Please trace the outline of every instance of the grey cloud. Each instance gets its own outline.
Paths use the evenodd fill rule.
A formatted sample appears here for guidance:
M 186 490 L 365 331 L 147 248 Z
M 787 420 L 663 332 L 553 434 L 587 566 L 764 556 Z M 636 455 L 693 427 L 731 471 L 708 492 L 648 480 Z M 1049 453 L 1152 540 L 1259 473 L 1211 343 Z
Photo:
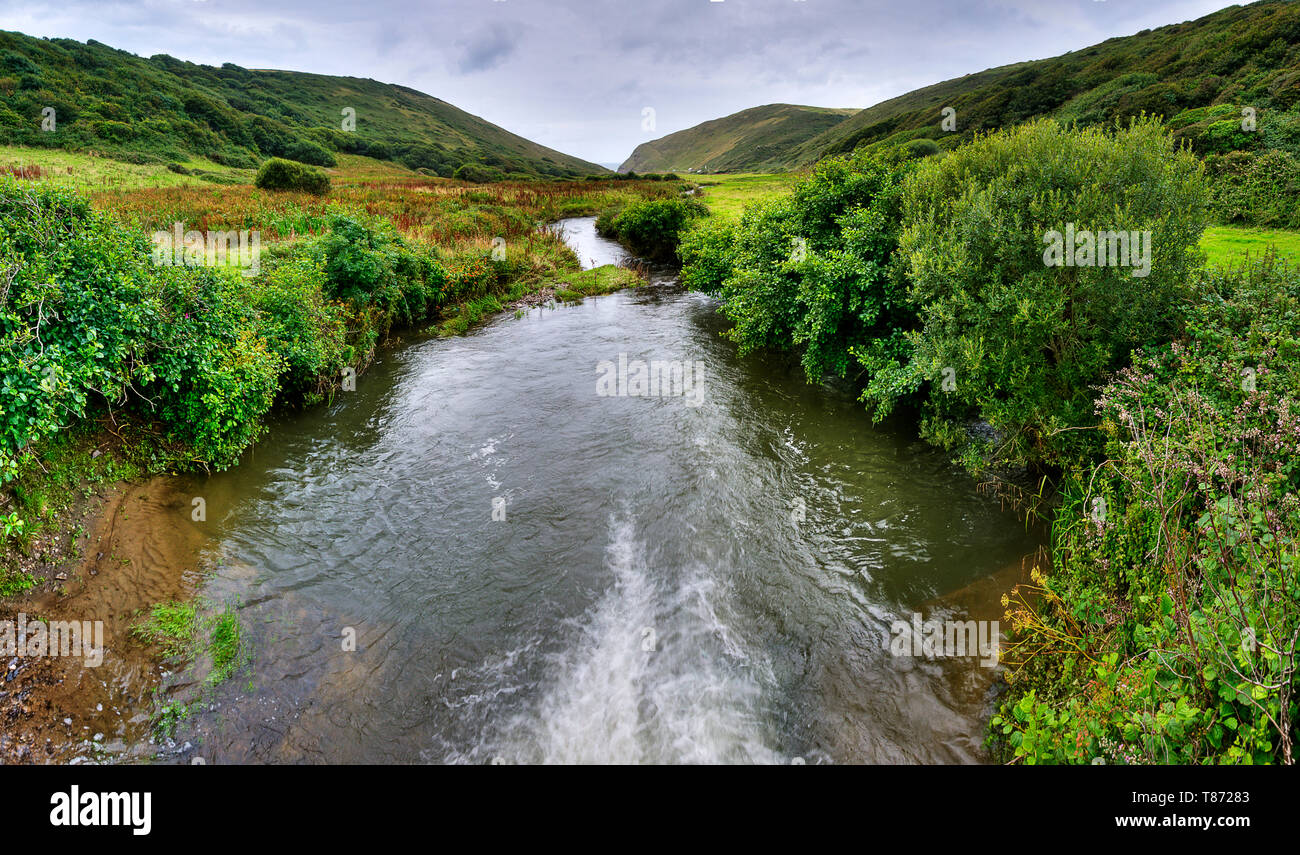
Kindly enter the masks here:
M 496 67 L 515 52 L 523 27 L 494 23 L 484 28 L 468 39 L 457 42 L 460 52 L 454 62 L 455 69 L 462 74 L 469 74 L 486 71 Z
M 38 35 L 97 40 L 144 56 L 164 52 L 197 62 L 367 77 L 417 88 L 535 141 L 595 161 L 622 161 L 638 143 L 744 108 L 777 101 L 839 107 L 864 107 L 911 89 L 1001 64 L 1050 56 L 1146 28 L 1194 18 L 1231 4 L 1226 0 L 804 0 L 637 0 L 367 0 L 225 0 L 203 3 L 157 0 L 0 0 L 0 27 Z M 654 106 L 658 122 L 653 135 L 641 130 L 641 109 Z

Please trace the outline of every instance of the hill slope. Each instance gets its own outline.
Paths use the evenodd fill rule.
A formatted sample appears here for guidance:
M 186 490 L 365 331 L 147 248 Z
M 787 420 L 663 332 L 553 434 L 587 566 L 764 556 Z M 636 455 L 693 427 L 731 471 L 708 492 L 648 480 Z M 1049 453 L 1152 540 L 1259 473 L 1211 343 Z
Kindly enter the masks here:
M 1086 125 L 1106 124 L 1145 112 L 1165 117 L 1176 136 L 1187 139 L 1200 154 L 1223 154 L 1236 150 L 1280 149 L 1300 154 L 1300 3 L 1290 0 L 1267 0 L 1246 6 L 1232 6 L 1196 20 L 1148 30 L 1052 58 L 997 67 L 909 92 L 836 121 L 826 115 L 822 131 L 802 137 L 788 130 L 783 137 L 759 127 L 747 134 L 745 126 L 792 108 L 779 105 L 753 108 L 640 146 L 623 167 L 641 170 L 707 166 L 709 171 L 784 171 L 803 167 L 827 156 L 848 152 L 860 146 L 888 146 L 926 137 L 945 149 L 969 140 L 974 134 L 1049 116 Z M 1241 107 L 1255 107 L 1261 133 L 1241 133 Z M 940 126 L 944 107 L 955 109 L 956 132 L 947 132 Z M 813 118 L 792 116 L 786 126 L 806 128 Z
M 229 166 L 250 167 L 269 156 L 282 156 L 319 165 L 332 165 L 335 152 L 363 154 L 449 177 L 464 166 L 463 177 L 500 177 L 513 172 L 542 177 L 603 173 L 602 167 L 533 143 L 441 100 L 406 87 L 364 79 L 282 71 L 257 71 L 226 64 L 218 68 L 185 62 L 163 54 L 146 59 L 91 41 L 84 44 L 71 39 L 39 39 L 13 32 L 0 32 L 0 143 L 99 151 L 137 162 L 183 162 L 194 154 Z M 55 130 L 42 131 L 42 110 L 54 108 Z M 343 130 L 345 107 L 355 111 L 355 130 Z
M 845 121 L 856 110 L 774 104 L 752 108 L 641 144 L 621 166 L 620 171 L 652 172 L 697 170 L 710 172 L 771 171 L 781 168 L 792 149 L 809 139 Z
M 1268 0 L 1247 6 L 1233 6 L 1192 21 L 1144 31 L 1050 59 L 1007 65 L 920 89 L 869 108 L 795 148 L 784 161 L 789 166 L 800 165 L 865 144 L 903 141 L 919 137 L 955 142 L 974 134 L 1045 116 L 1092 125 L 1126 119 L 1143 111 L 1172 119 L 1185 111 L 1217 105 L 1253 106 L 1260 112 L 1289 109 L 1300 100 L 1300 3 Z M 1195 140 L 1219 116 L 1186 116 L 1179 135 Z M 945 133 L 939 124 L 944 106 L 956 110 L 957 134 Z

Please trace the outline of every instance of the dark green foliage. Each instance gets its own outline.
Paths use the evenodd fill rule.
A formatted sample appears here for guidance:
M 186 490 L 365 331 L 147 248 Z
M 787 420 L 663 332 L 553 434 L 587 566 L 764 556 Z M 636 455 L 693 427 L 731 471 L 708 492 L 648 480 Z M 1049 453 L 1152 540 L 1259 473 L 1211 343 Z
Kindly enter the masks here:
M 270 190 L 307 192 L 316 195 L 324 195 L 329 192 L 330 184 L 329 176 L 319 170 L 291 161 L 273 157 L 259 168 L 254 184 L 260 188 Z
M 84 413 L 90 401 L 121 402 L 130 386 L 152 378 L 140 346 L 155 326 L 158 317 L 149 302 L 148 252 L 144 239 L 92 212 L 84 199 L 60 191 L 27 188 L 7 178 L 0 180 L 0 483 L 14 477 L 21 452 Z
M 0 133 L 11 144 L 103 152 L 119 158 L 149 154 L 164 163 L 199 156 L 236 168 L 252 168 L 271 156 L 319 166 L 334 167 L 337 152 L 391 159 L 447 177 L 462 164 L 472 163 L 530 177 L 582 175 L 596 166 L 525 140 L 439 100 L 407 88 L 358 79 L 275 71 L 254 71 L 227 64 L 217 68 L 185 62 L 161 54 L 146 60 L 92 41 L 85 44 L 65 39 L 48 40 L 0 31 Z M 40 129 L 41 109 L 55 107 L 58 129 L 50 134 Z M 356 130 L 343 131 L 343 109 L 356 110 Z
M 1015 676 L 990 728 L 996 744 L 1010 759 L 1030 763 L 1294 763 L 1293 738 L 1300 720 L 1297 638 L 1300 634 L 1300 504 L 1295 500 L 1300 477 L 1297 385 L 1300 381 L 1300 276 L 1266 258 L 1244 270 L 1208 272 L 1196 296 L 1181 313 L 1185 332 L 1177 341 L 1150 349 L 1106 386 L 1097 402 L 1106 444 L 1098 459 L 1071 472 L 1054 528 L 1053 573 L 1035 577 L 1039 595 L 1013 600 L 1015 636 L 1007 662 Z
M 307 164 L 326 167 L 336 167 L 336 160 L 333 154 L 320 145 L 307 140 L 297 140 L 290 143 L 285 147 L 284 154 L 285 158 Z
M 453 172 L 452 177 L 457 180 L 473 183 L 485 183 L 503 180 L 506 176 L 500 169 L 476 163 L 468 163 L 459 167 Z
M 945 156 L 924 161 L 907 187 L 900 252 L 907 265 L 909 296 L 921 323 L 900 389 L 868 391 L 867 401 L 887 412 L 908 388 L 923 389 L 926 437 L 949 448 L 966 447 L 969 462 L 1057 465 L 1087 447 L 1095 385 L 1109 372 L 1125 365 L 1132 349 L 1167 339 L 1174 327 L 1173 308 L 1183 300 L 1202 260 L 1197 246 L 1205 220 L 1206 193 L 1199 163 L 1190 153 L 1177 151 L 1158 123 L 1146 120 L 1108 135 L 1098 130 L 1071 131 L 1047 120 L 978 140 Z M 1150 232 L 1149 269 L 1144 277 L 1137 266 L 1046 266 L 1047 232 L 1064 232 L 1071 223 L 1074 231 Z M 975 417 L 990 424 L 998 436 L 973 443 L 964 426 Z
M 412 249 L 388 221 L 380 219 L 365 221 L 336 213 L 329 218 L 329 230 L 313 247 L 326 277 L 324 294 L 327 299 L 346 301 L 356 308 L 376 309 L 388 319 L 386 323 L 410 324 L 427 317 L 440 302 L 447 282 L 447 273 L 431 253 Z
M 612 237 L 624 243 L 636 253 L 651 258 L 674 258 L 681 235 L 691 221 L 707 214 L 707 209 L 699 201 L 678 198 L 647 200 L 634 202 L 616 211 L 605 212 L 597 220 L 596 227 L 601 234 Z
M 1292 229 L 1300 229 L 1300 157 L 1287 151 L 1270 150 L 1257 153 L 1235 152 L 1219 157 L 1212 157 L 1207 162 L 1207 171 L 1211 178 L 1211 209 L 1217 222 Z
M 917 159 L 940 153 L 941 150 L 939 146 L 934 140 L 922 138 L 907 143 L 904 147 L 904 151 L 908 157 Z
M 864 154 L 850 159 L 827 159 L 788 197 L 748 209 L 738 229 L 703 224 L 689 233 L 682 246 L 683 281 L 691 287 L 719 294 L 724 311 L 734 326 L 727 332 L 744 353 L 759 348 L 799 348 L 807 378 L 818 382 L 824 375 L 846 376 L 853 361 L 867 362 L 880 371 L 903 356 L 904 334 L 915 320 L 906 300 L 906 287 L 892 258 L 901 229 L 900 183 L 907 169 Z

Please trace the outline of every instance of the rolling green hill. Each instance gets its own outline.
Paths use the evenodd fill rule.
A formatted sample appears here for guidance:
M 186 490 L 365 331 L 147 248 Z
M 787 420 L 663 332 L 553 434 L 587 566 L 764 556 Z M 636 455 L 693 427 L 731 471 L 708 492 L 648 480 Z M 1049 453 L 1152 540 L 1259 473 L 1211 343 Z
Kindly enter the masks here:
M 807 140 L 843 122 L 856 110 L 774 104 L 752 108 L 641 144 L 621 166 L 619 171 L 654 172 L 673 171 L 738 172 L 745 171 L 768 172 L 782 169 L 792 150 Z
M 787 165 L 803 164 L 866 144 L 903 142 L 923 136 L 948 147 L 975 134 L 1045 116 L 1091 125 L 1109 123 L 1145 112 L 1166 117 L 1179 137 L 1188 138 L 1203 155 L 1256 146 L 1268 140 L 1232 139 L 1234 126 L 1240 131 L 1241 107 L 1254 106 L 1262 124 L 1300 103 L 1300 3 L 1268 0 L 1246 6 L 1233 6 L 1192 21 L 1144 31 L 1050 59 L 1007 65 L 923 88 L 873 106 L 798 146 L 786 158 Z M 1276 130 L 1294 143 L 1300 132 L 1294 112 Z M 941 109 L 953 107 L 958 131 L 949 134 L 941 128 Z
M 512 175 L 561 177 L 605 172 L 604 168 L 526 140 L 446 102 L 409 88 L 365 79 L 283 71 L 251 70 L 228 64 L 216 68 L 158 55 L 146 59 L 96 42 L 38 38 L 0 30 L 0 144 L 98 151 L 135 163 L 183 162 L 196 155 L 229 166 L 252 167 L 271 155 L 323 166 L 333 165 L 335 153 L 362 154 L 448 177 L 489 180 Z M 54 109 L 54 130 L 42 130 L 45 109 Z M 344 130 L 344 109 L 355 110 L 355 129 Z
M 849 152 L 861 146 L 887 147 L 927 138 L 943 150 L 970 140 L 974 134 L 1048 116 L 1085 125 L 1107 124 L 1146 112 L 1164 117 L 1176 137 L 1187 139 L 1202 156 L 1222 156 L 1234 152 L 1262 153 L 1271 149 L 1300 156 L 1300 2 L 1266 0 L 1246 6 L 1233 6 L 1192 21 L 1144 31 L 1056 57 L 998 67 L 921 88 L 860 111 L 838 122 L 831 114 L 820 117 L 827 125 L 816 134 L 745 132 L 763 116 L 780 116 L 784 105 L 753 108 L 640 146 L 623 168 L 704 168 L 710 172 L 781 171 L 801 168 L 827 156 Z M 1258 133 L 1242 131 L 1243 107 L 1256 109 Z M 945 106 L 955 110 L 956 131 L 948 132 L 940 125 Z M 1228 161 L 1210 169 L 1246 171 L 1254 166 Z M 791 118 L 786 125 L 808 128 L 811 117 Z M 1286 164 L 1263 164 L 1269 174 L 1285 171 Z

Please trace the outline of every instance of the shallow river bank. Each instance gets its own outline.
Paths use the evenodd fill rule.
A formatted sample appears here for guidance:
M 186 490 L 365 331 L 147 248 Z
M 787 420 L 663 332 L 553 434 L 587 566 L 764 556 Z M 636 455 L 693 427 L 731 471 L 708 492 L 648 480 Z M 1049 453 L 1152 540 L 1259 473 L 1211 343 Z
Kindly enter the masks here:
M 146 513 L 182 520 L 208 602 L 237 604 L 252 664 L 215 690 L 176 674 L 164 680 L 166 698 L 191 710 L 176 728 L 174 759 L 216 762 L 977 762 L 996 672 L 970 657 L 928 660 L 890 655 L 890 624 L 913 616 L 997 620 L 999 602 L 1040 540 L 978 491 L 970 478 L 900 429 L 874 428 L 848 389 L 807 386 L 797 366 L 781 356 L 737 358 L 710 299 L 681 290 L 671 270 L 658 270 L 643 288 L 500 317 L 463 338 L 423 340 L 388 352 L 333 404 L 280 420 L 237 469 L 208 478 L 173 480 L 176 499 Z M 689 395 L 665 379 L 657 396 L 607 393 L 599 366 L 674 363 L 692 379 Z M 122 703 L 118 720 L 98 723 L 114 746 L 83 757 L 154 757 L 140 703 Z M 616 262 L 622 250 L 596 236 L 588 217 L 564 225 L 583 264 Z M 112 670 L 120 694 L 133 698 L 143 676 Z M 194 497 L 204 499 L 206 521 L 189 521 Z

